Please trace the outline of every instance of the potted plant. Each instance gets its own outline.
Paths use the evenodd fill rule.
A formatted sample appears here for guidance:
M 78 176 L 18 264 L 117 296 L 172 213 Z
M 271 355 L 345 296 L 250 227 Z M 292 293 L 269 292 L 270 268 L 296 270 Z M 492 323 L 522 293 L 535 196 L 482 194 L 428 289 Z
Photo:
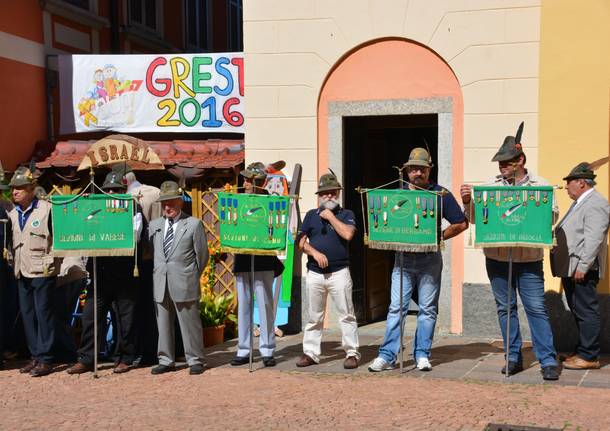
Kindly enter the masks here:
M 200 306 L 200 315 L 202 322 L 203 330 L 204 346 L 209 347 L 217 344 L 221 344 L 224 340 L 224 336 L 225 322 L 230 321 L 236 323 L 238 319 L 233 312 L 234 293 L 226 295 L 215 291 L 214 286 L 216 282 L 216 263 L 221 257 L 220 247 L 214 245 L 212 241 L 208 241 L 208 248 L 210 258 L 200 280 L 201 291 Z

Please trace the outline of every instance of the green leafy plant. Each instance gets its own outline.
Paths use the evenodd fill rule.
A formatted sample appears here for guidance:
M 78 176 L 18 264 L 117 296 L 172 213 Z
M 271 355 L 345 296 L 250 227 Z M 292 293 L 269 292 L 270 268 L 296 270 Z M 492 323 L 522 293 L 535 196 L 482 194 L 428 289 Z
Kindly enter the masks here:
M 230 321 L 237 324 L 237 318 L 233 311 L 233 306 L 234 294 L 225 295 L 207 289 L 201 294 L 200 305 L 200 314 L 203 327 L 211 327 L 223 325 L 225 322 Z

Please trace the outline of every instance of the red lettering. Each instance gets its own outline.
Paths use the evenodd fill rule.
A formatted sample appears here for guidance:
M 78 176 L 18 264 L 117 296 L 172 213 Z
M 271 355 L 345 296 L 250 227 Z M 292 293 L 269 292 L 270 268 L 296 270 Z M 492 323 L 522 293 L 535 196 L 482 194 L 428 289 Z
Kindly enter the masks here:
M 238 70 L 238 74 L 239 92 L 240 96 L 244 96 L 244 61 L 243 57 L 234 57 L 236 58 L 232 58 L 231 63 L 236 66 Z
M 164 86 L 162 89 L 157 89 L 153 84 L 153 75 L 158 67 L 167 64 L 166 58 L 162 57 L 158 57 L 151 62 L 147 70 L 146 75 L 146 87 L 149 92 L 153 95 L 159 97 L 163 97 L 167 95 L 170 91 L 171 87 L 171 80 L 167 78 L 158 78 L 154 80 L 154 83 Z

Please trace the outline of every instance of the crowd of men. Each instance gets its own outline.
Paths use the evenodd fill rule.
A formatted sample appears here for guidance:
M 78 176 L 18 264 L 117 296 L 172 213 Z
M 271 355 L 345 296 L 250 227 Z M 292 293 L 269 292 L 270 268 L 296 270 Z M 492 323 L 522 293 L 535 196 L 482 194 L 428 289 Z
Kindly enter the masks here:
M 9 183 L 14 208 L 0 206 L 5 255 L 0 264 L 0 305 L 7 292 L 8 269 L 13 271 L 17 286 L 20 315 L 31 360 L 19 371 L 38 378 L 52 372 L 56 363 L 70 363 L 68 374 L 80 374 L 94 370 L 94 311 L 97 306 L 98 325 L 103 329 L 108 311 L 113 313 L 116 344 L 112 353 L 116 373 L 125 373 L 135 366 L 152 365 L 151 374 L 160 374 L 175 370 L 175 321 L 176 315 L 190 375 L 204 372 L 203 336 L 199 312 L 200 276 L 208 260 L 207 240 L 202 222 L 184 213 L 183 191 L 175 181 L 165 181 L 160 189 L 140 184 L 130 169 L 116 169 L 108 174 L 101 189 L 108 194 L 131 193 L 137 205 L 133 223 L 142 275 L 134 277 L 132 257 L 106 257 L 97 259 L 98 299 L 95 305 L 89 287 L 80 319 L 83 326 L 78 350 L 68 324 L 71 317 L 65 301 L 84 286 L 83 279 L 94 269 L 82 259 L 54 259 L 52 249 L 51 203 L 38 195 L 32 169 L 19 167 Z M 544 380 L 558 380 L 560 373 L 559 360 L 567 369 L 595 369 L 600 367 L 600 312 L 596 288 L 605 271 L 610 204 L 595 188 L 595 171 L 602 163 L 581 162 L 565 178 L 567 192 L 573 203 L 554 229 L 558 244 L 550 253 L 553 276 L 560 277 L 579 335 L 573 353 L 564 358 L 558 358 L 544 298 L 543 250 L 538 248 L 510 247 L 485 248 L 485 264 L 497 310 L 499 325 L 508 359 L 501 372 L 510 376 L 523 370 L 522 341 L 517 311 L 517 292 L 521 299 L 531 332 L 534 351 Z M 357 230 L 355 213 L 341 206 L 341 185 L 333 172 L 320 176 L 317 192 L 319 206 L 306 212 L 297 243 L 307 257 L 306 287 L 308 298 L 308 311 L 303 333 L 303 353 L 295 365 L 304 368 L 319 363 L 327 300 L 329 295 L 337 311 L 345 354 L 344 369 L 356 369 L 360 364 L 358 329 L 354 311 L 348 247 Z M 372 373 L 396 368 L 402 341 L 402 328 L 411 298 L 418 298 L 417 328 L 413 342 L 413 356 L 417 369 L 431 371 L 431 348 L 436 325 L 443 263 L 441 251 L 419 252 L 397 252 L 391 279 L 391 297 L 384 338 L 377 357 L 367 366 Z M 249 363 L 251 340 L 251 295 L 257 295 L 260 323 L 259 350 L 264 367 L 275 366 L 275 336 L 272 282 L 285 268 L 275 256 L 251 256 L 237 254 L 234 260 L 238 306 L 238 350 L 230 365 L 239 366 Z M 405 164 L 407 189 L 439 192 L 438 241 L 446 241 L 465 231 L 474 220 L 471 185 L 460 186 L 461 207 L 451 192 L 429 179 L 433 163 L 428 149 L 414 148 Z M 532 187 L 549 184 L 526 167 L 520 128 L 515 136 L 507 136 L 492 161 L 498 163 L 499 173 L 487 185 Z M 265 194 L 266 165 L 256 161 L 241 172 L 244 193 Z M 70 296 L 63 287 L 74 282 L 68 274 L 80 274 Z M 553 200 L 554 221 L 559 219 L 558 207 Z M 98 343 L 102 346 L 106 334 L 100 331 Z M 510 333 L 505 332 L 510 314 Z

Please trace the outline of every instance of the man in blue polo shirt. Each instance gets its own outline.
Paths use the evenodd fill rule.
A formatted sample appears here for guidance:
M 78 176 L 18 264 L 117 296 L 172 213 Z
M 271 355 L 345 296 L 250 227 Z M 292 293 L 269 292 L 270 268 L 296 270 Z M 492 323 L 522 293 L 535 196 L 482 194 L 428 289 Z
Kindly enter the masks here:
M 432 367 L 429 358 L 437 318 L 442 268 L 442 256 L 440 251 L 434 252 L 405 252 L 403 258 L 403 308 L 402 313 L 406 316 L 413 290 L 417 290 L 419 310 L 417 318 L 417 326 L 413 343 L 413 355 L 417 368 L 422 371 L 430 371 Z M 409 154 L 409 160 L 405 163 L 410 189 L 445 191 L 438 198 L 437 207 L 442 208 L 442 216 L 450 225 L 443 230 L 438 217 L 438 239 L 446 240 L 455 236 L 467 229 L 468 223 L 458 203 L 449 191 L 437 184 L 430 182 L 429 177 L 432 166 L 432 161 L 428 151 L 422 148 L 416 148 Z M 400 278 L 401 274 L 399 255 L 396 254 L 391 283 L 391 303 L 388 311 L 385 335 L 377 357 L 367 368 L 372 372 L 394 369 L 401 342 Z
M 319 363 L 321 351 L 321 343 L 327 296 L 330 294 L 338 314 L 342 336 L 342 346 L 346 353 L 344 369 L 356 369 L 360 358 L 357 325 L 352 298 L 352 281 L 349 268 L 348 244 L 356 231 L 354 212 L 340 207 L 339 196 L 342 187 L 333 173 L 323 175 L 320 179 L 317 193 L 320 201 L 320 207 L 307 212 L 302 225 L 299 246 L 308 256 L 306 282 L 309 298 L 309 318 L 304 331 L 303 354 L 297 362 L 297 367 L 305 367 Z

